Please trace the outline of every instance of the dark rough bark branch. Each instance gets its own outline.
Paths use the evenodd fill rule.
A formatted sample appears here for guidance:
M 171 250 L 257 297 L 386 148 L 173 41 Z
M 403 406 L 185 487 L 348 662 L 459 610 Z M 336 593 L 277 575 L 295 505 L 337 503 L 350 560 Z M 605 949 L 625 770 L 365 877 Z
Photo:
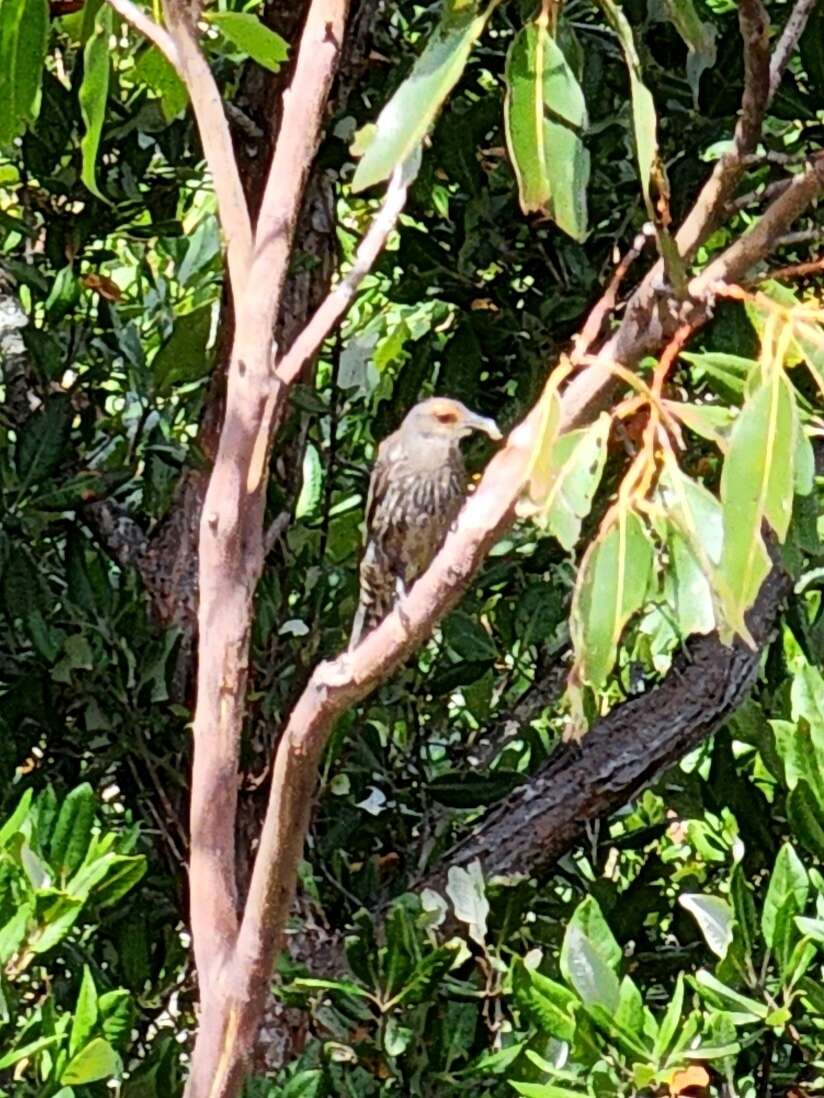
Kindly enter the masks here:
M 486 877 L 532 874 L 544 871 L 581 838 L 589 822 L 607 816 L 629 801 L 724 722 L 742 702 L 757 676 L 763 646 L 771 639 L 783 604 L 793 587 L 788 575 L 776 566 L 766 581 L 746 619 L 758 648 L 754 651 L 740 641 L 725 647 L 715 634 L 691 639 L 659 686 L 615 708 L 588 732 L 579 746 L 563 748 L 539 772 L 485 818 L 473 834 L 444 857 L 450 866 L 466 866 L 478 859 Z M 446 880 L 446 867 L 418 884 L 442 891 Z

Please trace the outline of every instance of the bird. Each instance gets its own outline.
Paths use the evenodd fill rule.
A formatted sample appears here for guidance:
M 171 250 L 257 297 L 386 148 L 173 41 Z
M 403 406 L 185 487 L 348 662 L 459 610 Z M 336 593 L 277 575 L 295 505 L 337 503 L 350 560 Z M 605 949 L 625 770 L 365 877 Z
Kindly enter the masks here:
M 360 595 L 349 644 L 350 651 L 389 614 L 397 601 L 429 566 L 457 516 L 466 494 L 467 476 L 459 442 L 475 431 L 485 432 L 492 440 L 500 440 L 501 433 L 493 419 L 474 413 L 458 400 L 434 396 L 413 406 L 399 428 L 380 443 L 370 481 L 365 515 L 366 535 L 359 571 Z

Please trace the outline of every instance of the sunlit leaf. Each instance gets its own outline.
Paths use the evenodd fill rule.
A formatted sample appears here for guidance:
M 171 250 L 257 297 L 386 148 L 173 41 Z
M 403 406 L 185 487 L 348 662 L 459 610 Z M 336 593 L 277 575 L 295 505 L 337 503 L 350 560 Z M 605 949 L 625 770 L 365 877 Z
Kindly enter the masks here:
M 122 1066 L 120 1058 L 108 1042 L 102 1038 L 95 1038 L 71 1059 L 60 1077 L 60 1082 L 64 1084 L 85 1084 L 119 1075 Z
M 276 73 L 288 58 L 289 48 L 288 43 L 278 34 L 266 26 L 256 15 L 249 12 L 227 11 L 206 11 L 203 16 L 206 21 L 219 29 L 224 36 L 250 58 L 265 68 Z
M 110 57 L 109 40 L 112 29 L 112 9 L 106 3 L 98 13 L 95 31 L 86 44 L 84 51 L 84 62 L 83 79 L 79 92 L 79 101 L 84 124 L 84 133 L 81 141 L 82 163 L 81 178 L 88 189 L 99 198 L 105 200 L 98 187 L 96 169 L 98 154 L 106 111 L 110 74 Z
M 679 902 L 695 918 L 708 946 L 722 961 L 733 940 L 733 931 L 734 915 L 731 907 L 723 898 L 711 895 L 685 893 L 679 896 Z
M 582 680 L 598 690 L 603 685 L 615 662 L 619 640 L 629 619 L 643 604 L 651 578 L 654 555 L 651 541 L 642 520 L 632 511 L 620 508 L 606 529 L 602 529 L 587 551 L 581 564 L 574 594 L 570 625 L 576 653 L 576 661 Z
M 425 137 L 443 102 L 460 77 L 472 49 L 486 22 L 488 12 L 477 14 L 473 5 L 467 11 L 448 9 L 410 73 L 381 112 L 373 134 L 359 162 L 352 181 L 352 191 L 358 192 L 389 178 L 393 171 L 407 160 Z
M 0 117 L 0 145 L 6 145 L 21 132 L 26 122 L 33 120 L 38 114 L 41 83 L 45 62 L 49 21 L 49 6 L 47 0 L 0 0 Z
M 574 239 L 581 240 L 586 236 L 586 192 L 589 176 L 589 156 L 579 134 L 588 124 L 586 105 L 579 84 L 558 43 L 538 20 L 527 25 L 514 39 L 507 58 L 505 120 L 508 149 L 518 182 L 521 207 L 525 213 L 540 211 L 549 216 Z
M 142 51 L 135 65 L 135 76 L 147 85 L 160 100 L 164 117 L 169 121 L 176 117 L 188 104 L 188 91 L 172 65 L 156 47 L 153 46 Z
M 724 463 L 721 480 L 721 496 L 724 518 L 724 547 L 719 571 L 732 596 L 733 626 L 745 636 L 744 613 L 753 603 L 770 568 L 770 561 L 761 534 L 762 524 L 766 521 L 782 541 L 786 534 L 792 511 L 796 441 L 798 426 L 798 415 L 791 386 L 783 370 L 777 368 L 746 402 L 731 432 L 729 450 Z

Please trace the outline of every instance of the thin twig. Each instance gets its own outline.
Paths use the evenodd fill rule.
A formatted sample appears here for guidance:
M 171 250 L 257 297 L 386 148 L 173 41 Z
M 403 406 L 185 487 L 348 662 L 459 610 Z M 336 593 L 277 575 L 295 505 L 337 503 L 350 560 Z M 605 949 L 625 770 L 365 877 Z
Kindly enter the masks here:
M 182 67 L 180 58 L 177 48 L 173 39 L 166 29 L 159 25 L 131 0 L 108 0 L 109 5 L 124 20 L 132 25 L 136 30 L 157 47 L 170 63 L 178 72 L 182 73 Z
M 335 325 L 344 315 L 354 298 L 361 283 L 372 268 L 396 223 L 405 204 L 408 188 L 414 178 L 420 158 L 416 157 L 396 170 L 389 183 L 383 203 L 359 246 L 351 268 L 324 300 L 277 366 L 277 376 L 287 384 L 295 380 L 306 362 L 320 347 Z
M 616 267 L 609 285 L 595 306 L 590 312 L 583 327 L 574 340 L 574 348 L 570 356 L 572 363 L 577 366 L 581 363 L 600 334 L 606 318 L 614 311 L 618 291 L 631 265 L 640 255 L 648 243 L 655 235 L 655 227 L 648 222 L 636 236 L 630 248 L 621 259 Z
M 804 277 L 824 271 L 824 256 L 816 260 L 785 266 L 763 273 L 755 280 L 751 280 L 750 284 L 763 282 L 769 280 L 785 280 Z
M 188 91 L 197 123 L 202 146 L 215 188 L 221 226 L 226 240 L 227 260 L 235 300 L 240 297 L 246 284 L 252 259 L 253 237 L 249 212 L 242 185 L 222 98 L 200 45 L 192 15 L 186 0 L 164 0 L 164 11 L 170 34 L 179 56 L 179 68 Z
M 777 91 L 787 65 L 805 28 L 811 14 L 818 0 L 797 0 L 773 52 L 770 67 L 770 99 L 772 99 Z
M 807 243 L 814 243 L 824 238 L 824 227 L 820 226 L 815 227 L 784 234 L 776 239 L 775 244 L 775 248 L 791 247 Z
M 748 192 L 733 199 L 725 205 L 724 212 L 728 215 L 745 209 L 755 204 L 775 198 L 789 186 L 792 177 L 771 182 L 761 189 Z

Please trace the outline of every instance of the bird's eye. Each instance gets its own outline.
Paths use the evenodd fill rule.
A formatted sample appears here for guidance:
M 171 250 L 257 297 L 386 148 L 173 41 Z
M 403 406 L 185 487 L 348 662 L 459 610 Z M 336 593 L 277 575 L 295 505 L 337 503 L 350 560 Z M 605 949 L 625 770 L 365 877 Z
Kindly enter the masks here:
M 435 412 L 435 418 L 440 422 L 444 424 L 453 424 L 458 421 L 458 417 L 456 413 L 452 411 L 445 410 L 440 412 Z

